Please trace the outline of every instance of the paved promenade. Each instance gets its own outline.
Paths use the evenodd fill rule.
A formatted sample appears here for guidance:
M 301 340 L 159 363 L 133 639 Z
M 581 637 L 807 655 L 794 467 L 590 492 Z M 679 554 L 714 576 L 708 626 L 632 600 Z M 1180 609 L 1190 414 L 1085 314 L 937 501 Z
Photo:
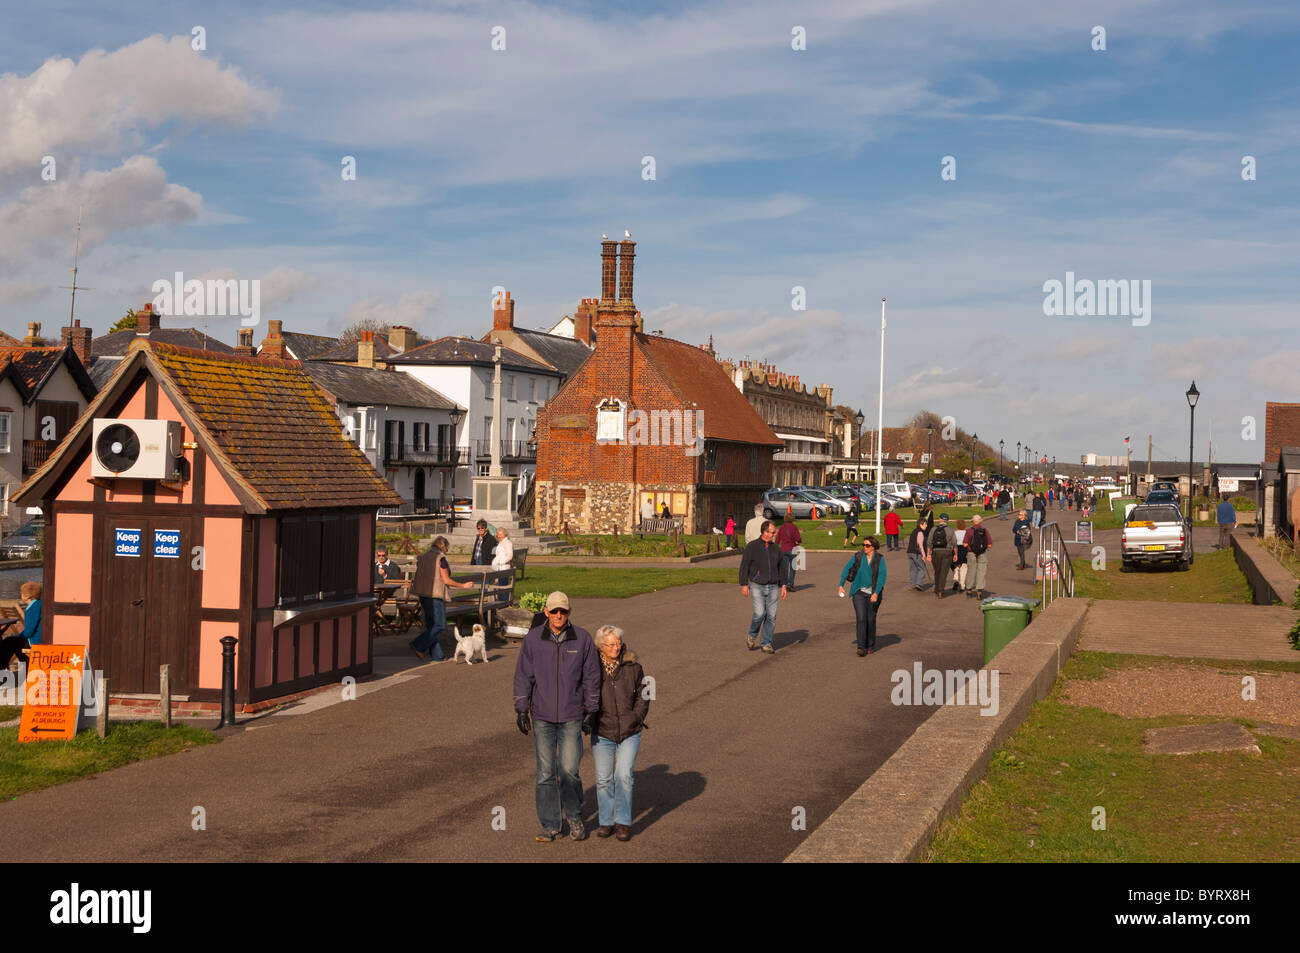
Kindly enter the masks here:
M 427 665 L 350 700 L 302 715 L 268 717 L 210 747 L 134 765 L 0 804 L 0 860 L 250 860 L 781 860 L 872 774 L 933 711 L 925 706 L 894 707 L 890 674 L 919 660 L 926 668 L 978 668 L 982 655 L 982 617 L 973 599 L 908 591 L 905 553 L 888 553 L 890 577 L 881 618 L 880 652 L 861 660 L 854 652 L 852 609 L 834 590 L 847 554 L 812 554 L 795 593 L 780 607 L 776 655 L 767 657 L 743 647 L 750 605 L 734 585 L 703 584 L 618 600 L 574 600 L 574 622 L 590 629 L 606 622 L 620 625 L 657 685 L 636 770 L 634 840 L 536 843 L 533 741 L 517 733 L 510 704 L 516 648 L 494 647 L 488 664 Z M 1014 552 L 997 528 L 990 589 L 1027 595 L 1032 574 L 1014 572 Z M 595 818 L 594 776 L 589 750 L 582 759 L 587 820 Z M 207 830 L 190 827 L 196 805 L 206 809 Z M 505 808 L 506 830 L 492 828 L 495 808 Z

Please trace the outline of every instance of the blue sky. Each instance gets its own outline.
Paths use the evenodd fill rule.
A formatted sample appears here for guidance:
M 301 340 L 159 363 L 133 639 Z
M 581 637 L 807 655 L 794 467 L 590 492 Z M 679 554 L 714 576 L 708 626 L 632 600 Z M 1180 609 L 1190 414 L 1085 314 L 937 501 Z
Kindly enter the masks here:
M 223 5 L 118 3 L 110 13 L 69 3 L 8 14 L 0 55 L 0 327 L 20 336 L 31 319 L 54 335 L 67 316 L 66 285 L 77 206 L 87 205 L 77 316 L 100 333 L 164 276 L 261 278 L 264 316 L 295 330 L 333 333 L 362 316 L 409 323 L 428 336 L 486 331 L 493 285 L 511 289 L 519 325 L 548 326 L 598 289 L 598 237 L 630 229 L 638 243 L 636 296 L 649 328 L 738 357 L 763 358 L 875 416 L 880 297 L 889 296 L 885 422 L 896 425 L 924 406 L 989 439 L 1025 442 L 1064 459 L 1089 451 L 1120 454 L 1125 433 L 1143 453 L 1150 432 L 1160 457 L 1186 457 L 1188 382 L 1198 381 L 1198 458 L 1213 419 L 1216 459 L 1257 461 L 1262 454 L 1264 401 L 1300 399 L 1297 299 L 1297 75 L 1293 66 L 1300 11 L 1294 4 L 949 2 L 856 3 Z M 1152 281 L 1151 324 L 1136 328 L 1125 316 L 1046 317 L 1043 282 L 1077 277 Z M 235 319 L 211 318 L 207 328 L 233 342 Z M 357 181 L 341 180 L 342 156 L 357 157 Z M 41 180 L 43 156 L 57 158 L 57 180 Z M 807 311 L 791 310 L 793 286 L 806 288 Z M 1240 439 L 1245 416 L 1257 418 L 1258 440 Z M 190 49 L 193 26 L 205 28 L 206 51 Z M 956 158 L 956 180 L 940 178 L 943 156 Z M 791 50 L 793 27 L 806 29 L 807 50 Z M 505 26 L 506 50 L 491 50 L 496 25 Z M 1106 50 L 1091 49 L 1096 25 L 1106 28 Z M 1245 155 L 1256 158 L 1256 180 L 1241 177 Z M 641 178 L 645 155 L 656 161 L 655 180 Z

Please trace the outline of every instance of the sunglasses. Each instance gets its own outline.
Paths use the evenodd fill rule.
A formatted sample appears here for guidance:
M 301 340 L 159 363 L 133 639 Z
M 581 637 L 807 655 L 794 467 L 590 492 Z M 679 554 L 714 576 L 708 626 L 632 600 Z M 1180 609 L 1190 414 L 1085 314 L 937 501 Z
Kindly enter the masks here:
M 569 612 L 569 610 L 565 608 L 554 608 L 556 609 L 547 610 L 549 614 L 560 614 L 567 615 Z

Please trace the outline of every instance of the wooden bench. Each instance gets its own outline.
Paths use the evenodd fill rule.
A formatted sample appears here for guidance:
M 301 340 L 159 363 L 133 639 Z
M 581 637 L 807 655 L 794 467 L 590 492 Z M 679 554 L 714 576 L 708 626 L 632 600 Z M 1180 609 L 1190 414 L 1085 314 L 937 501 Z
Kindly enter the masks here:
M 679 517 L 642 519 L 637 532 L 641 535 L 680 535 L 684 530 L 684 519 Z
M 496 624 L 496 611 L 510 606 L 514 598 L 515 569 L 493 571 L 488 567 L 483 567 L 485 571 L 453 574 L 452 578 L 458 582 L 471 582 L 476 584 L 478 591 L 461 594 L 447 600 L 445 612 L 448 623 L 457 618 L 475 614 L 488 629 Z

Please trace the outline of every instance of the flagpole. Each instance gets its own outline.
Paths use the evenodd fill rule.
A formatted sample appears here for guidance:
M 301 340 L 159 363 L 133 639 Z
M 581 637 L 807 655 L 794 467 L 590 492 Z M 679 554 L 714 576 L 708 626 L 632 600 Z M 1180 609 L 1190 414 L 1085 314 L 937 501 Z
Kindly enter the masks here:
M 878 539 L 881 529 L 881 513 L 883 501 L 882 491 L 883 479 L 883 389 L 884 367 L 884 339 L 886 323 L 885 315 L 886 299 L 882 296 L 881 317 L 880 375 L 878 406 L 877 461 L 875 532 Z

